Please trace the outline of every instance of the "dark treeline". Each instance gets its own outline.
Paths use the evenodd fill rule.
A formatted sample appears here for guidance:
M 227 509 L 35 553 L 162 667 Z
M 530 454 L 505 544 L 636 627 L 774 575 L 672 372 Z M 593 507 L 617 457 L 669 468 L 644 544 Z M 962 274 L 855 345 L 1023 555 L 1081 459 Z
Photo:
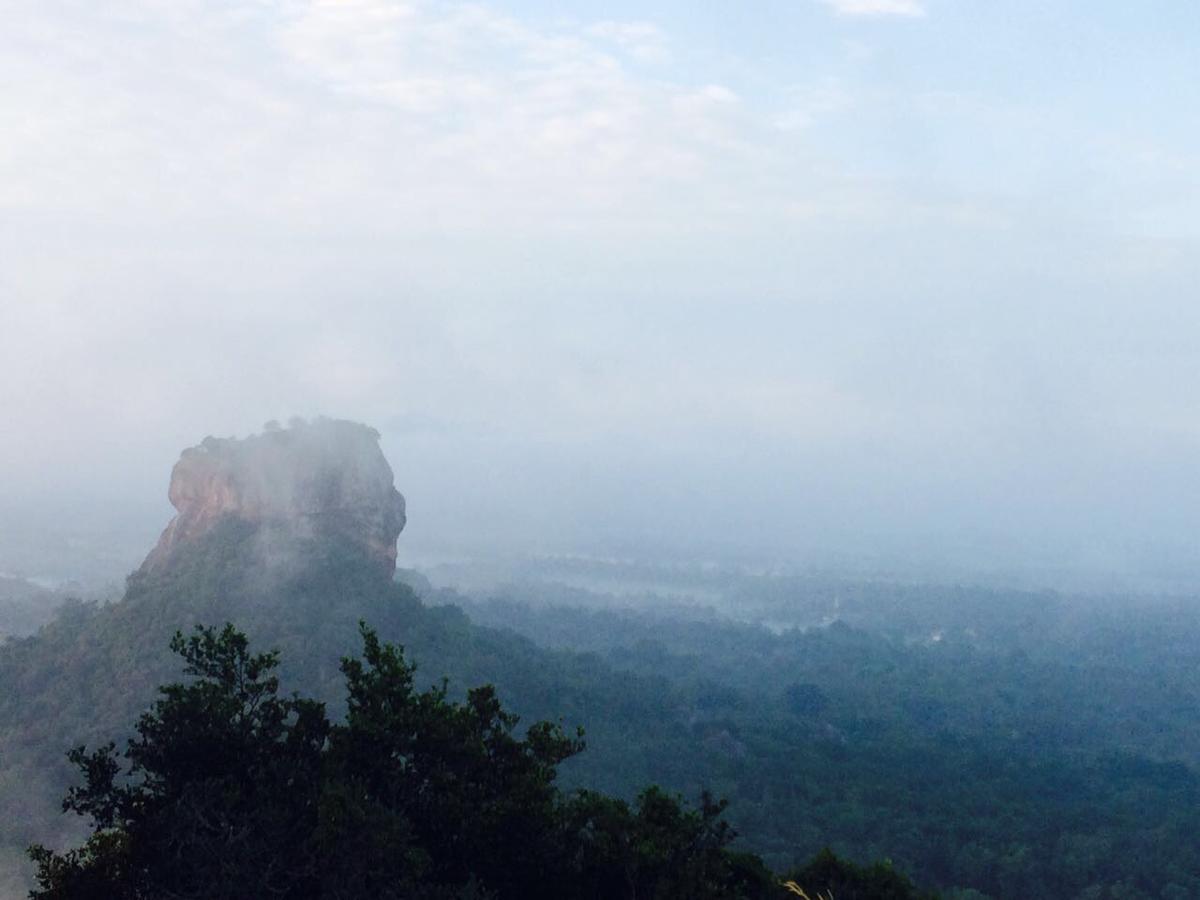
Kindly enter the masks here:
M 824 852 L 800 871 L 777 877 L 754 855 L 729 850 L 734 831 L 720 817 L 724 806 L 705 794 L 695 810 L 654 786 L 630 803 L 592 791 L 560 792 L 554 784 L 558 764 L 584 749 L 581 739 L 542 721 L 515 736 L 516 717 L 503 710 L 491 686 L 472 689 L 462 704 L 449 701 L 445 687 L 416 691 L 413 666 L 364 625 L 362 657 L 341 660 L 348 702 L 344 723 L 332 724 L 319 701 L 280 697 L 276 654 L 250 654 L 246 637 L 228 625 L 221 631 L 201 627 L 188 639 L 177 633 L 171 646 L 184 657 L 192 681 L 167 685 L 154 708 L 142 716 L 122 758 L 112 743 L 90 752 L 79 747 L 69 754 L 84 778 L 68 795 L 66 808 L 91 819 L 94 833 L 82 847 L 61 854 L 37 845 L 30 852 L 38 867 L 35 900 L 112 900 L 159 897 L 409 898 L 416 900 L 471 898 L 705 898 L 729 900 L 812 895 L 903 900 L 918 897 L 905 878 L 884 864 L 861 869 Z
M 18 859 L 30 843 L 72 847 L 86 838 L 78 818 L 57 813 L 62 796 L 77 774 L 62 752 L 83 742 L 94 748 L 125 735 L 154 699 L 156 686 L 178 678 L 177 660 L 165 649 L 176 629 L 232 620 L 260 647 L 278 649 L 280 683 L 324 704 L 331 729 L 347 721 L 346 683 L 337 659 L 361 654 L 360 619 L 372 624 L 382 641 L 403 644 L 420 689 L 450 678 L 446 704 L 467 703 L 466 686 L 493 684 L 504 708 L 524 718 L 585 726 L 587 747 L 556 765 L 561 815 L 580 788 L 623 807 L 636 833 L 640 793 L 652 784 L 685 822 L 705 810 L 676 804 L 675 796 L 728 798 L 723 818 L 738 835 L 721 853 L 757 855 L 774 873 L 798 872 L 828 845 L 839 860 L 883 861 L 945 897 L 1103 898 L 1200 896 L 1200 790 L 1194 770 L 1197 630 L 1189 608 L 1163 606 L 1134 615 L 1096 612 L 1081 629 L 1051 624 L 1081 618 L 1050 596 L 1018 595 L 1006 615 L 1004 594 L 949 592 L 940 602 L 958 618 L 934 634 L 935 601 L 898 592 L 876 618 L 780 633 L 692 611 L 660 613 L 570 608 L 545 602 L 474 603 L 443 591 L 420 600 L 407 585 L 382 582 L 345 546 L 312 547 L 305 570 L 269 579 L 256 570 L 252 545 L 233 522 L 205 537 L 183 564 L 160 576 L 134 579 L 120 604 L 72 604 L 34 638 L 10 641 L 0 652 L 0 860 Z M 814 605 L 796 589 L 796 604 Z M 780 589 L 770 605 L 787 604 Z

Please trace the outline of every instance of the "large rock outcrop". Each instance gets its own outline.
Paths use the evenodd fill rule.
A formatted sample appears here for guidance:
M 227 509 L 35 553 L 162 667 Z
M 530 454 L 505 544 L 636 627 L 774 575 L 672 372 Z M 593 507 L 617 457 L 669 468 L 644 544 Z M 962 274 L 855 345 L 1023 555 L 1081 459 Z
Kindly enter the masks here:
M 242 439 L 206 438 L 200 445 L 184 450 L 172 473 L 168 497 L 177 512 L 141 568 L 145 574 L 166 570 L 187 546 L 229 518 L 251 523 L 270 551 L 267 563 L 276 564 L 315 540 L 334 538 L 354 544 L 390 578 L 395 568 L 397 539 L 406 522 L 404 497 L 395 489 L 393 473 L 379 446 L 379 433 L 367 426 L 343 420 L 318 419 L 310 422 L 294 419 L 286 429 L 270 425 L 263 434 Z

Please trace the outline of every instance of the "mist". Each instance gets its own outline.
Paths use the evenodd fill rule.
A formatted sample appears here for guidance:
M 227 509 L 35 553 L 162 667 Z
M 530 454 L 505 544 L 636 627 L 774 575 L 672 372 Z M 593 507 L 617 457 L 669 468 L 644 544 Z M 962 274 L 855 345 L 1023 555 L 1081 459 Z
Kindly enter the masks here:
M 640 10 L 505 4 L 355 3 L 126 4 L 119 10 L 62 2 L 6 15 L 0 103 L 0 369 L 6 439 L 0 446 L 0 569 L 60 577 L 117 576 L 135 566 L 171 515 L 165 489 L 178 452 L 210 436 L 252 435 L 269 419 L 326 414 L 375 426 L 409 508 L 401 564 L 480 555 L 569 554 L 823 567 L 922 578 L 1182 590 L 1200 573 L 1197 425 L 1200 129 L 1178 106 L 1200 77 L 1187 13 L 1165 4 L 1143 15 L 1120 4 L 1013 5 L 1007 14 L 959 3 L 771 3 L 751 22 L 668 4 Z
M 0 0 L 0 899 L 35 896 L 638 898 L 972 900 L 1200 896 L 1200 214 L 1200 5 L 1172 0 L 762 0 L 754 4 L 561 0 Z

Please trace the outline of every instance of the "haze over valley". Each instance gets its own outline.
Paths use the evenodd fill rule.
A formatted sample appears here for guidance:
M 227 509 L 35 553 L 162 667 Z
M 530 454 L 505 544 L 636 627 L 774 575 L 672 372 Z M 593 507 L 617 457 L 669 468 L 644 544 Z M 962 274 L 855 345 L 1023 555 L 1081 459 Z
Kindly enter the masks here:
M 1002 900 L 1179 900 L 1200 894 L 1200 263 L 1200 17 L 1192 3 L 1010 0 L 769 0 L 753 5 L 522 0 L 44 0 L 0 12 L 0 791 L 0 900 L 259 896 L 428 900 L 646 900 Z
M 6 17 L 2 68 L 7 136 L 0 166 L 4 264 L 0 280 L 0 366 L 7 440 L 0 449 L 0 568 L 72 578 L 77 547 L 107 579 L 135 565 L 168 511 L 159 474 L 201 437 L 255 434 L 267 419 L 330 414 L 373 424 L 420 517 L 409 536 L 410 559 L 486 554 L 736 558 L 967 580 L 998 575 L 1032 586 L 1188 588 L 1199 572 L 1196 455 L 1197 120 L 1183 110 L 1197 71 L 1194 16 L 1187 4 L 860 2 L 773 2 L 753 16 L 670 3 L 635 9 L 507 2 L 478 6 L 385 0 L 162 6 L 138 0 L 121 11 L 55 2 Z

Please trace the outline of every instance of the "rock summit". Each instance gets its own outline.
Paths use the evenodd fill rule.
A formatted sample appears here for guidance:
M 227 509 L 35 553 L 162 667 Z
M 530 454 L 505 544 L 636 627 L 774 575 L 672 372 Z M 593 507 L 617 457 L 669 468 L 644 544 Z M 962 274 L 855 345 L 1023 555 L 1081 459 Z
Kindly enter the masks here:
M 256 526 L 275 550 L 302 547 L 304 543 L 332 536 L 355 544 L 391 578 L 396 563 L 396 541 L 406 522 L 404 497 L 394 487 L 394 475 L 379 446 L 379 433 L 370 427 L 349 421 L 320 418 L 310 422 L 293 419 L 285 429 L 269 422 L 264 433 L 242 439 L 208 437 L 198 445 L 183 451 L 172 472 L 168 499 L 178 511 L 143 564 L 142 572 L 153 573 L 167 569 L 183 548 L 226 520 L 236 519 Z

